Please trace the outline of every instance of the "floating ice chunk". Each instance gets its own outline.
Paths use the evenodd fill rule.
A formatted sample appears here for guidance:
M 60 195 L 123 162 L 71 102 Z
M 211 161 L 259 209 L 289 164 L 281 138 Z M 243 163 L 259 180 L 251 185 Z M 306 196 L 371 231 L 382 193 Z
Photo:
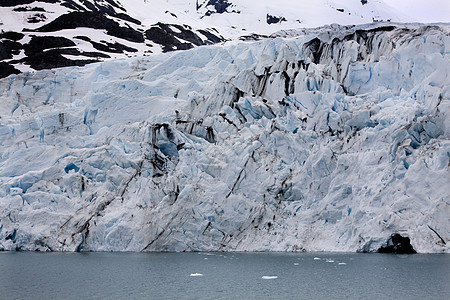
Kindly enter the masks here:
M 295 266 L 298 266 L 300 264 L 298 263 L 294 263 Z
M 199 252 L 198 255 L 209 256 L 215 256 L 215 254 L 213 253 L 203 252 Z
M 339 262 L 338 265 L 346 265 L 346 263 L 344 262 Z
M 334 263 L 335 261 L 331 259 L 326 259 L 326 262 L 329 263 Z
M 320 260 L 320 258 L 318 257 L 314 257 L 314 260 Z
M 262 279 L 267 280 L 276 279 L 279 277 L 277 276 L 262 276 Z
M 205 276 L 203 274 L 199 273 L 191 273 L 190 276 L 193 277 L 198 277 Z

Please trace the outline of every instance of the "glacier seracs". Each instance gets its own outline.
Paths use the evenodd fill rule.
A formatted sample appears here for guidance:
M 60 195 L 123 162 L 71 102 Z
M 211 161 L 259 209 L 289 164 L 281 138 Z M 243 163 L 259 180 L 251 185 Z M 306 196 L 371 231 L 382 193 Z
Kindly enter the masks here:
M 348 27 L 334 25 L 310 30 L 282 32 L 279 37 L 252 43 L 239 43 L 225 47 L 207 46 L 187 51 L 125 60 L 109 61 L 80 68 L 66 68 L 13 75 L 0 81 L 0 250 L 84 251 L 376 251 L 395 233 L 410 237 L 412 246 L 419 252 L 450 252 L 446 243 L 450 238 L 450 179 L 449 168 L 450 146 L 450 25 L 436 26 L 379 24 Z

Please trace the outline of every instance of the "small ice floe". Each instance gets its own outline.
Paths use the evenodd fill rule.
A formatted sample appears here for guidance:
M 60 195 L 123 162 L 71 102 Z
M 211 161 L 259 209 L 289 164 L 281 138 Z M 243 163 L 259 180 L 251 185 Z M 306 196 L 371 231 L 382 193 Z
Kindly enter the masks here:
M 208 258 L 204 258 L 204 260 L 208 260 Z
M 320 260 L 320 258 L 318 257 L 314 257 L 314 260 Z
M 298 266 L 300 264 L 298 263 L 294 263 L 294 266 Z
M 199 273 L 191 273 L 190 276 L 193 277 L 198 277 L 205 276 L 203 274 Z
M 332 259 L 326 259 L 326 262 L 329 263 L 333 263 L 336 262 Z
M 339 262 L 338 265 L 346 265 L 346 263 L 344 262 Z
M 262 276 L 262 279 L 267 280 L 276 279 L 279 277 L 277 276 Z

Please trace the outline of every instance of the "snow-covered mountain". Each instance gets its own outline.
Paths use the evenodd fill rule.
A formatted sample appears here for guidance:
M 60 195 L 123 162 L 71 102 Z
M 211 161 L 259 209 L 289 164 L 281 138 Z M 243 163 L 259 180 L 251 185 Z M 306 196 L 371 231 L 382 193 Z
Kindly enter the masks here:
M 139 0 L 101 0 L 97 1 L 83 0 L 6 0 L 0 2 L 0 78 L 26 71 L 46 69 L 68 66 L 81 66 L 89 63 L 116 58 L 134 57 L 176 50 L 183 50 L 198 46 L 224 42 L 244 36 L 249 40 L 284 29 L 304 27 L 314 27 L 332 23 L 347 24 L 357 24 L 388 20 L 404 22 L 409 20 L 379 0 L 364 1 L 352 0 L 281 1 L 263 0 Z
M 144 57 L 14 75 L 0 80 L 0 249 L 10 250 L 191 251 L 251 250 L 266 251 L 374 251 L 397 247 L 408 239 L 417 252 L 449 252 L 450 226 L 450 26 L 405 25 L 385 23 L 359 26 L 327 26 L 322 28 L 279 32 L 276 38 L 221 46 L 214 45 Z M 199 12 L 212 9 L 199 3 Z M 240 10 L 237 4 L 224 9 Z

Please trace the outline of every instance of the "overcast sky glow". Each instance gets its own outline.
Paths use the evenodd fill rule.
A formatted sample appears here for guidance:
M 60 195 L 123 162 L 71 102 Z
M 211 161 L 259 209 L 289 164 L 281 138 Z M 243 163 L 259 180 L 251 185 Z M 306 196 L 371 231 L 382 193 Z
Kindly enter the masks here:
M 384 0 L 385 3 L 396 9 L 406 15 L 420 22 L 428 23 L 439 22 L 450 22 L 450 0 Z

